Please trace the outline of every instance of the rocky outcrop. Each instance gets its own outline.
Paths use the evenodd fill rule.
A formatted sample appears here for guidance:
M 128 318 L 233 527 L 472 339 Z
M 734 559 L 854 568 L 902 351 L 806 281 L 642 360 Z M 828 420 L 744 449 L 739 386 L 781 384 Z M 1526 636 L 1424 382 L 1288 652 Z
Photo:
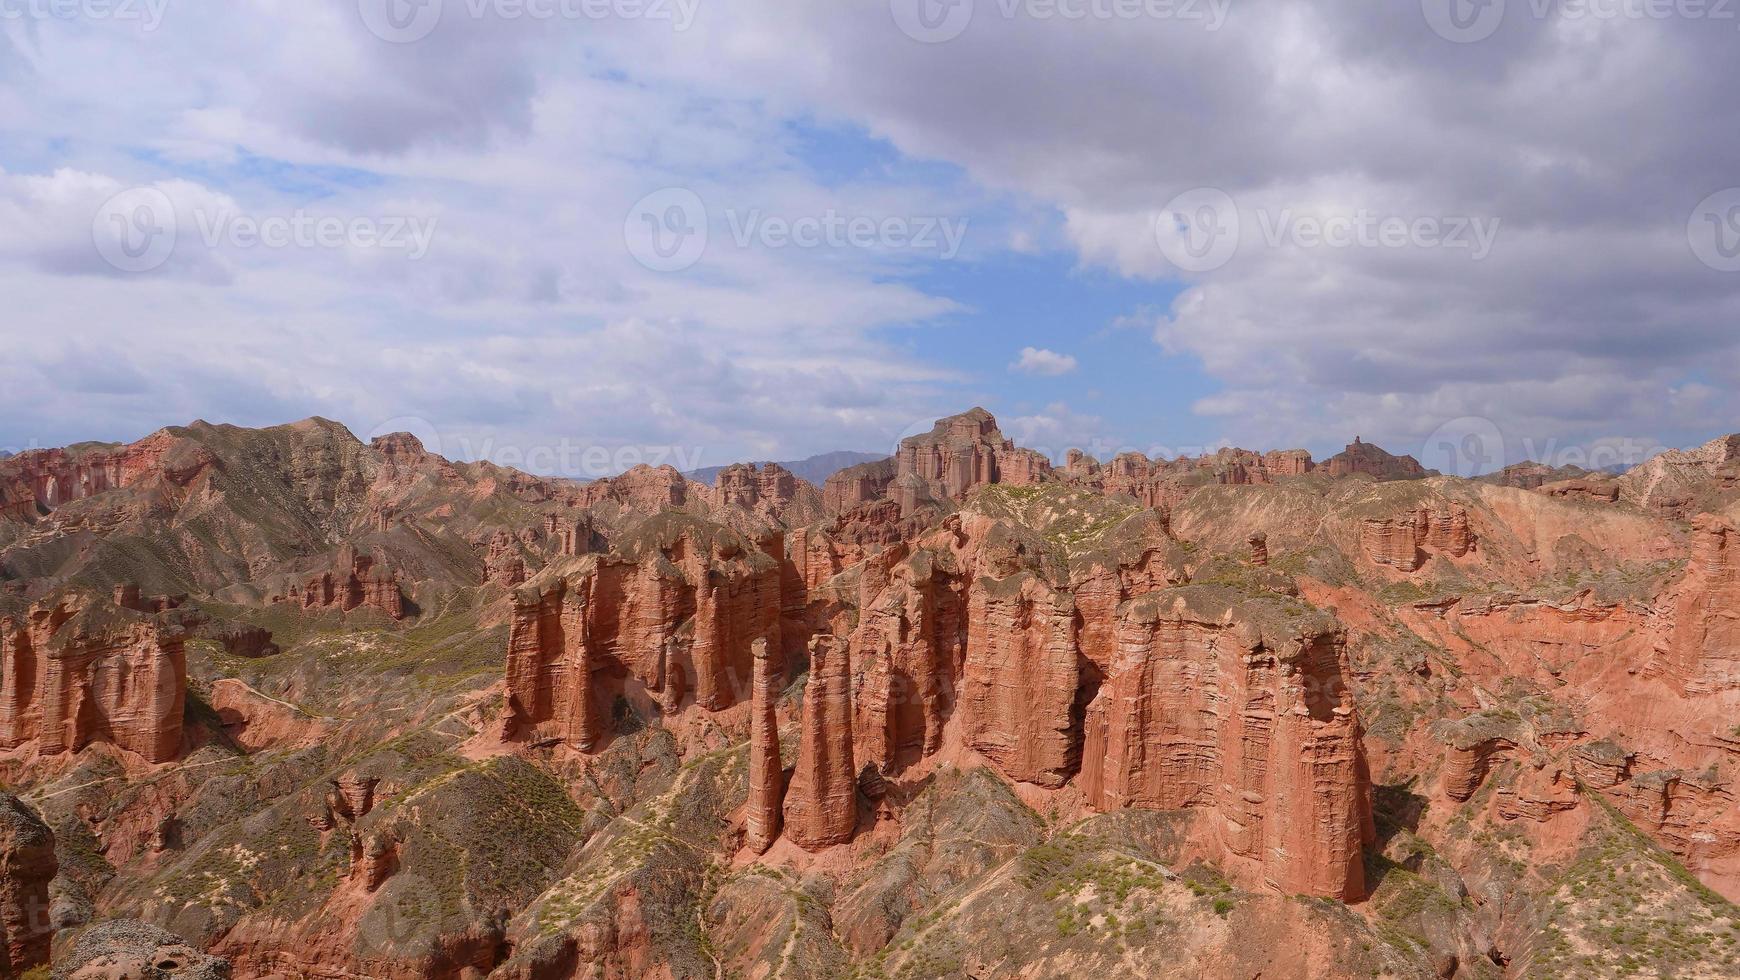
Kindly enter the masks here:
M 1326 616 L 1300 621 L 1268 601 L 1239 600 L 1217 590 L 1191 587 L 1141 596 L 1120 610 L 1117 654 L 1086 711 L 1081 783 L 1085 799 L 1096 808 L 1199 809 L 1208 814 L 1230 861 L 1249 864 L 1262 879 L 1280 890 L 1352 899 L 1364 894 L 1361 847 L 1372 835 L 1368 782 L 1341 634 Z
M 812 851 L 849 841 L 853 837 L 857 819 L 856 791 L 857 777 L 853 761 L 852 740 L 853 724 L 850 691 L 851 668 L 847 642 L 837 636 L 815 636 L 810 645 L 810 675 L 805 691 L 797 762 L 787 792 L 783 814 L 786 836 L 799 846 Z
M 1247 540 L 1249 551 L 1249 558 L 1250 564 L 1256 567 L 1267 567 L 1269 562 L 1267 543 L 1267 535 L 1262 531 L 1252 533 Z
M 1082 756 L 1071 714 L 1080 680 L 1075 631 L 1076 609 L 1072 597 L 1024 571 L 1002 579 L 982 577 L 975 581 L 968 597 L 969 630 L 960 700 L 964 738 L 970 746 L 993 761 L 1010 778 L 1051 788 L 1062 787 Z
M 1377 446 L 1363 442 L 1358 437 L 1341 453 L 1324 461 L 1318 468 L 1332 479 L 1360 475 L 1369 476 L 1377 480 L 1404 480 L 1421 479 L 1436 474 L 1424 468 L 1413 456 L 1395 456 Z
M 275 597 L 275 601 L 294 603 L 311 610 L 332 609 L 347 612 L 363 607 L 374 609 L 395 620 L 403 619 L 406 614 L 404 600 L 396 575 L 386 568 L 378 565 L 373 557 L 347 546 L 340 551 L 334 567 L 310 578 L 301 586 L 292 585 L 285 594 Z
M 0 619 L 0 748 L 15 748 L 33 740 L 42 755 L 76 751 L 96 741 L 110 742 L 157 764 L 173 760 L 180 753 L 186 682 L 185 633 L 181 625 L 73 596 L 35 606 L 23 619 Z
M 1471 798 L 1483 782 L 1496 760 L 1515 752 L 1522 739 L 1517 722 L 1498 715 L 1476 714 L 1459 720 L 1443 722 L 1433 729 L 1433 735 L 1445 745 L 1445 757 L 1440 779 L 1440 788 L 1450 799 L 1460 802 Z
M 594 508 L 607 503 L 617 510 L 650 516 L 666 509 L 683 507 L 689 500 L 691 485 L 678 470 L 668 465 L 656 467 L 643 464 L 630 469 L 619 476 L 592 481 L 579 487 L 568 502 L 575 508 Z
M 229 980 L 231 972 L 229 961 L 202 953 L 182 938 L 153 925 L 133 920 L 111 920 L 91 927 L 82 933 L 54 972 L 54 980 Z
M 691 702 L 707 710 L 721 710 L 750 698 L 754 641 L 780 642 L 781 564 L 734 530 L 677 512 L 665 512 L 620 535 L 609 554 L 553 567 L 516 594 L 510 630 L 507 672 L 508 708 L 504 715 L 504 734 L 511 738 L 557 737 L 586 752 L 602 737 L 602 713 L 614 692 L 652 700 L 661 710 L 674 711 Z
M 1672 597 L 1672 620 L 1665 642 L 1649 664 L 1649 673 L 1666 679 L 1690 694 L 1740 689 L 1740 605 L 1740 532 L 1727 520 L 1707 513 L 1693 520 L 1690 562 Z
M 484 563 L 484 582 L 511 588 L 524 584 L 527 577 L 527 567 L 520 538 L 504 529 L 493 533 L 487 542 Z
M 1545 483 L 1537 488 L 1538 492 L 1549 496 L 1592 503 L 1607 504 L 1617 503 L 1620 498 L 1621 486 L 1618 481 L 1608 478 L 1585 477 Z
M 896 458 L 896 479 L 911 476 L 923 481 L 935 498 L 964 501 L 970 491 L 978 486 L 1002 483 L 1026 487 L 1049 477 L 1051 464 L 1039 453 L 1017 448 L 999 432 L 995 418 L 980 407 L 939 421 L 930 433 L 903 440 Z
M 747 846 L 757 853 L 764 853 L 779 836 L 785 788 L 785 775 L 780 753 L 779 736 L 775 702 L 779 695 L 781 667 L 775 660 L 766 641 L 758 640 L 753 644 L 754 674 L 751 715 L 749 792 L 745 822 Z
M 1425 563 L 1427 551 L 1462 558 L 1476 547 L 1476 539 L 1470 527 L 1468 512 L 1462 504 L 1444 502 L 1423 505 L 1408 514 L 1392 518 L 1369 518 L 1362 521 L 1360 529 L 1361 547 L 1370 561 L 1406 572 L 1416 571 Z
M 166 491 L 186 488 L 217 461 L 206 447 L 165 430 L 131 445 L 32 450 L 0 461 L 0 500 L 12 516 L 31 519 L 70 503 L 114 490 L 152 482 Z
M 758 467 L 747 464 L 728 466 L 718 474 L 712 500 L 716 507 L 738 508 L 772 525 L 783 526 L 807 525 L 821 518 L 823 510 L 822 499 L 815 488 L 775 462 Z
M 823 501 L 827 515 L 837 515 L 884 498 L 897 475 L 896 459 L 890 458 L 857 465 L 837 471 L 826 480 L 823 489 Z
M 0 792 L 0 975 L 14 978 L 33 968 L 48 963 L 54 928 L 51 922 L 49 884 L 58 871 L 53 832 L 36 813 L 14 796 Z
M 1412 516 L 1400 519 L 1388 518 L 1364 519 L 1360 527 L 1360 545 L 1365 556 L 1374 563 L 1406 572 L 1417 571 L 1426 559 L 1420 549 L 1417 529 Z

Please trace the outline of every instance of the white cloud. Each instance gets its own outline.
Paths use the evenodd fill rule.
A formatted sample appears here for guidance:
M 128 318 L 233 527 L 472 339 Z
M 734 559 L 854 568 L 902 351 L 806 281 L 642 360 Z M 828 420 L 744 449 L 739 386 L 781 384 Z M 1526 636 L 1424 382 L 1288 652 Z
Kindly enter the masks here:
M 1071 355 L 1061 354 L 1044 348 L 1024 347 L 1020 353 L 1019 359 L 1010 365 L 1011 371 L 1032 375 L 1055 377 L 1075 372 L 1078 367 L 1077 359 Z

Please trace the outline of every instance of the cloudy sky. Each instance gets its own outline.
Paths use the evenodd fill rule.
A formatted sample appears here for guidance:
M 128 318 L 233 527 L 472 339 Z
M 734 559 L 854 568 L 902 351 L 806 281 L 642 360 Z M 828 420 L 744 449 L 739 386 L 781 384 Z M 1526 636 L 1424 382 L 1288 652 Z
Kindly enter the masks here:
M 1053 452 L 1303 446 L 1327 455 L 1357 434 L 1446 469 L 1469 467 L 1466 436 L 1488 448 L 1476 464 L 1696 443 L 1740 425 L 1740 4 L 1625 0 L 825 0 L 0 0 L 0 449 L 126 438 L 197 418 L 263 426 L 321 413 L 365 435 L 408 427 L 450 454 L 588 475 L 653 456 L 688 465 L 887 447 L 937 416 L 983 403 L 1024 443 Z

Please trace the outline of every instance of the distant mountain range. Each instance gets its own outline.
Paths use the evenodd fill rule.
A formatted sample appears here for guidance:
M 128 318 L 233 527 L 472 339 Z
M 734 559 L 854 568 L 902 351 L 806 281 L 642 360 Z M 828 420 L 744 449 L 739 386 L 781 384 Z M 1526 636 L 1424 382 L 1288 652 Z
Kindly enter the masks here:
M 863 463 L 886 458 L 888 454 L 847 451 L 836 451 L 813 456 L 799 461 L 785 461 L 777 463 L 799 477 L 819 487 L 827 478 L 840 470 Z M 712 485 L 725 465 L 700 469 L 684 474 L 688 479 L 705 484 Z

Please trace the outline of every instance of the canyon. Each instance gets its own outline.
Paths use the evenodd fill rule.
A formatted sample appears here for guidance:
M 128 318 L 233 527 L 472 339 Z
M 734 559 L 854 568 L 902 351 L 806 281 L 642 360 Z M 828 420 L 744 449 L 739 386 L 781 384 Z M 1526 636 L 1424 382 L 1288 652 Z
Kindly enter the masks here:
M 769 976 L 1621 976 L 1731 976 L 1740 971 L 1740 727 L 1740 497 L 1735 436 L 1659 457 L 1619 477 L 1521 466 L 1475 480 L 1447 477 L 1358 439 L 1326 461 L 1298 449 L 1053 460 L 1013 443 L 988 411 L 973 408 L 814 485 L 777 464 L 723 466 L 707 486 L 662 466 L 583 483 L 441 458 L 404 433 L 364 442 L 325 419 L 255 431 L 196 422 L 126 445 L 29 451 L 0 461 L 0 781 L 0 907 L 14 968 L 173 953 L 186 976 L 445 978 Z

